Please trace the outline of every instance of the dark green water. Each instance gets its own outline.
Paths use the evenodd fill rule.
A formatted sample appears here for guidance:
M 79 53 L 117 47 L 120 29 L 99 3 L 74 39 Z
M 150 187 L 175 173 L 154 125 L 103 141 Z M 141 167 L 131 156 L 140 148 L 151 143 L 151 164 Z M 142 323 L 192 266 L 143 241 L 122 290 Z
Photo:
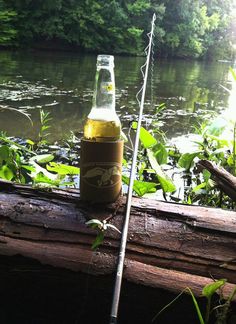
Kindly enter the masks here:
M 2 51 L 0 55 L 0 105 L 6 105 L 19 109 L 26 109 L 31 113 L 34 124 L 33 128 L 28 121 L 18 113 L 8 111 L 0 112 L 0 130 L 6 131 L 9 136 L 18 136 L 32 138 L 37 137 L 39 126 L 39 109 L 41 108 L 52 113 L 51 134 L 51 140 L 61 139 L 72 131 L 82 132 L 83 123 L 90 110 L 93 90 L 96 60 L 95 56 L 82 56 L 73 53 L 51 52 L 8 52 Z M 192 132 L 192 126 L 201 120 L 211 118 L 213 112 L 220 112 L 228 108 L 229 95 L 220 85 L 230 88 L 229 75 L 229 69 L 230 63 L 177 61 L 160 61 L 156 60 L 149 74 L 149 81 L 146 95 L 145 114 L 145 124 L 149 123 L 151 119 L 158 119 L 155 115 L 155 107 L 164 102 L 166 104 L 166 108 L 160 119 L 162 123 L 162 130 L 166 132 L 168 138 L 174 137 Z M 138 107 L 136 99 L 136 95 L 141 85 L 141 77 L 140 68 L 145 58 L 123 57 L 115 56 L 116 97 L 117 109 L 123 124 L 127 125 L 129 121 L 135 119 Z

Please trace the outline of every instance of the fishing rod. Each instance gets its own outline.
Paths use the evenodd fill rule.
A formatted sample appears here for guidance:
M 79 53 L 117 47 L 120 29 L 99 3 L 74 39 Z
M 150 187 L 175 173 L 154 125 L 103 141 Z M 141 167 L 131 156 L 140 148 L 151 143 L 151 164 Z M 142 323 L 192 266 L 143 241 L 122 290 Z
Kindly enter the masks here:
M 134 182 L 135 178 L 137 158 L 138 152 L 140 131 L 143 113 L 144 104 L 146 88 L 148 76 L 149 65 L 153 41 L 152 42 L 153 37 L 156 17 L 153 13 L 151 28 L 151 32 L 147 34 L 149 38 L 149 43 L 145 51 L 147 58 L 145 63 L 141 69 L 143 77 L 143 84 L 140 90 L 137 94 L 137 100 L 139 94 L 142 92 L 141 101 L 138 100 L 139 106 L 139 114 L 136 132 L 135 140 L 133 157 L 132 162 L 130 173 L 130 180 L 128 190 L 126 205 L 126 211 L 123 228 L 122 234 L 119 254 L 114 288 L 112 304 L 110 318 L 110 324 L 117 324 L 117 319 L 119 303 L 120 295 L 124 264 L 126 246 L 127 242 L 128 230 L 130 216 L 132 195 Z M 145 68 L 145 72 L 144 74 L 142 68 L 146 67 Z

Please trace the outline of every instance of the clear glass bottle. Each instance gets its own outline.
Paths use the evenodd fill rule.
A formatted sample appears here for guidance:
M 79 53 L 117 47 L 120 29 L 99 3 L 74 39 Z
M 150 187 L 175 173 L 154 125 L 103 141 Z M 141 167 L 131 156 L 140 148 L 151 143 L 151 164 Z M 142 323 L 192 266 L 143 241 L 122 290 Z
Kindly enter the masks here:
M 121 130 L 121 124 L 115 110 L 115 89 L 114 66 L 114 57 L 110 55 L 98 55 L 97 60 L 97 69 L 95 79 L 95 87 L 94 91 L 92 108 L 89 114 L 84 127 L 84 138 L 89 140 L 98 141 L 96 142 L 115 141 L 120 138 Z

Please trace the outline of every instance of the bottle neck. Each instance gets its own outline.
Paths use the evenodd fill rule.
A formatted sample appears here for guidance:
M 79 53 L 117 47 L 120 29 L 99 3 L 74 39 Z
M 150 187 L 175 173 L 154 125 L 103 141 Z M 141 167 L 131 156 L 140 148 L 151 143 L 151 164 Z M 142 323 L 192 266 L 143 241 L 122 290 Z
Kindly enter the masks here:
M 93 99 L 93 103 L 92 108 L 95 109 L 107 109 L 107 110 L 115 112 L 115 83 L 113 67 L 105 66 L 107 67 L 99 66 L 97 68 L 95 80 L 95 89 Z

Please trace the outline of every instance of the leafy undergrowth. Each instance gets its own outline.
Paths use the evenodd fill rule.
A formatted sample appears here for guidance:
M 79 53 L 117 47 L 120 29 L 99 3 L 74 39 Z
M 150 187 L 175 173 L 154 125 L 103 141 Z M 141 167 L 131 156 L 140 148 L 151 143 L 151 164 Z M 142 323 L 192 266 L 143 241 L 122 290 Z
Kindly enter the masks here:
M 231 304 L 236 294 L 236 287 L 233 288 L 229 296 L 224 296 L 222 288 L 226 285 L 226 279 L 220 279 L 204 286 L 202 290 L 202 295 L 206 300 L 205 315 L 201 310 L 197 300 L 194 295 L 191 289 L 187 287 L 173 300 L 163 308 L 156 314 L 152 320 L 152 323 L 158 323 L 158 319 L 160 315 L 174 303 L 183 293 L 187 293 L 191 296 L 195 310 L 197 315 L 198 321 L 201 324 L 210 324 L 208 323 L 222 324 L 233 323 L 235 323 L 235 314 L 232 314 L 231 309 Z
M 234 203 L 216 187 L 208 171 L 198 169 L 198 160 L 207 159 L 223 167 L 234 174 L 236 170 L 235 145 L 235 123 L 229 129 L 229 123 L 222 117 L 217 117 L 210 124 L 202 125 L 197 129 L 198 133 L 193 144 L 193 152 L 181 153 L 175 145 L 171 145 L 166 141 L 165 136 L 157 128 L 149 131 L 142 127 L 140 137 L 140 148 L 138 156 L 137 170 L 133 188 L 134 194 L 148 197 L 189 204 L 197 204 L 234 209 Z M 79 187 L 79 175 L 80 139 L 73 134 L 60 143 L 50 144 L 47 139 L 51 120 L 49 115 L 41 112 L 41 127 L 37 141 L 9 137 L 4 134 L 0 134 L 0 178 L 20 183 L 44 187 Z M 129 184 L 129 174 L 132 158 L 132 138 L 136 130 L 136 124 L 132 123 L 128 135 L 123 163 L 123 173 L 122 177 L 124 192 Z M 175 181 L 176 173 L 181 181 Z M 225 135 L 226 130 L 231 135 Z

